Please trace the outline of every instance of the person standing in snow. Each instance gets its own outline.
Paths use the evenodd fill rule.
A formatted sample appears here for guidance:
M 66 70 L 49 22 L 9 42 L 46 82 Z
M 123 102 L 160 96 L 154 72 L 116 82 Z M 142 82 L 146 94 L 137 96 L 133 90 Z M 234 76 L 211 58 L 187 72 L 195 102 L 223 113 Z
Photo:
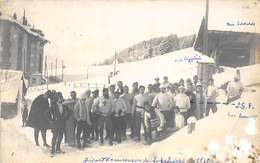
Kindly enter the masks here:
M 135 121 L 135 125 L 134 132 L 135 138 L 133 138 L 137 141 L 140 141 L 141 139 L 141 126 L 143 123 L 144 106 L 145 101 L 146 99 L 144 94 L 145 90 L 145 87 L 141 85 L 139 87 L 139 94 L 135 95 L 133 100 L 132 113 L 133 116 Z M 147 138 L 145 134 L 145 136 L 145 141 Z M 144 129 L 145 131 L 145 128 Z M 146 134 L 146 131 L 145 132 Z
M 103 135 L 105 124 L 107 127 L 107 135 L 109 140 L 109 144 L 112 145 L 113 145 L 112 138 L 112 122 L 111 117 L 112 105 L 112 101 L 110 97 L 109 99 L 109 92 L 107 88 L 103 88 L 103 95 L 95 100 L 93 106 L 93 112 L 97 114 L 98 116 L 98 126 L 100 137 L 100 143 L 103 144 L 104 144 L 104 139 Z
M 240 81 L 239 77 L 236 75 L 234 78 L 234 80 L 229 82 L 229 84 L 228 84 L 226 89 L 228 98 L 227 102 L 228 100 L 228 104 L 229 103 L 240 98 L 242 93 L 244 89 L 244 87 L 242 83 Z
M 32 103 L 28 119 L 27 125 L 30 127 L 34 128 L 34 137 L 36 145 L 39 146 L 39 140 L 38 142 L 39 133 L 40 131 L 42 136 L 43 142 L 45 147 L 51 147 L 47 144 L 46 137 L 46 133 L 47 129 L 50 129 L 50 124 L 47 119 L 51 115 L 47 115 L 45 116 L 46 113 L 49 109 L 51 105 L 50 99 L 51 95 L 51 91 L 49 89 L 47 92 L 36 97 Z
M 121 143 L 122 134 L 123 130 L 123 122 L 125 114 L 127 110 L 127 107 L 124 101 L 120 96 L 120 92 L 118 91 L 115 92 L 115 97 L 112 101 L 112 118 L 113 136 L 115 133 L 116 138 L 114 139 L 119 143 Z
M 204 107 L 205 96 L 203 92 L 202 86 L 200 82 L 199 81 L 196 85 L 196 91 L 195 95 L 196 101 L 196 105 L 195 116 L 197 120 L 201 119 L 204 117 L 203 113 L 204 115 L 204 111 L 205 105 Z
M 52 134 L 53 132 L 52 142 L 51 157 L 53 157 L 55 153 L 66 153 L 62 151 L 60 147 L 63 137 L 65 130 L 65 125 L 66 121 L 68 118 L 68 109 L 65 104 L 64 106 L 63 103 L 63 99 L 62 95 L 57 95 L 57 101 L 52 103 L 52 105 L 50 109 L 49 110 L 49 114 L 51 115 L 51 119 L 49 119 L 49 120 L 52 125 Z
M 206 116 L 208 116 L 211 109 L 212 111 L 213 115 L 216 111 L 217 113 L 216 97 L 217 99 L 218 94 L 217 89 L 214 85 L 214 81 L 213 79 L 209 79 L 209 84 L 207 88 L 206 95 L 207 104 L 206 107 Z
M 113 84 L 112 83 L 109 87 L 109 97 L 112 99 L 114 99 L 115 89 L 115 85 Z
M 132 92 L 131 93 L 132 97 L 133 97 L 138 94 L 139 94 L 139 91 L 138 86 L 139 86 L 138 82 L 134 82 L 132 85 Z
M 188 112 L 190 108 L 190 100 L 188 96 L 183 92 L 185 92 L 185 88 L 182 86 L 179 87 L 179 92 L 175 97 L 175 102 L 176 106 L 180 111 L 180 112 L 183 116 L 185 120 L 185 125 L 186 125 L 188 117 L 188 113 L 190 112 Z
M 22 109 L 22 126 L 25 127 L 27 122 L 28 114 L 28 107 L 27 103 L 25 103 L 23 108 Z
M 86 98 L 85 103 L 87 106 L 88 110 L 89 114 L 88 112 L 90 118 L 90 122 L 91 120 L 92 115 L 90 114 L 92 114 L 91 111 L 93 104 L 93 98 L 91 96 L 91 90 L 89 89 L 84 93 L 86 94 Z M 91 122 L 91 126 L 90 124 L 87 134 L 87 136 L 90 140 L 90 135 L 93 129 L 93 125 Z
M 164 79 L 163 84 L 163 86 L 167 89 L 168 89 L 170 84 L 172 84 L 168 81 L 168 77 L 166 76 L 164 76 L 163 81 Z
M 172 99 L 166 91 L 166 87 L 165 85 L 161 85 L 160 87 L 161 91 L 160 93 L 156 95 L 151 106 L 155 108 L 158 107 L 160 111 L 163 115 L 166 121 L 166 128 L 171 127 L 173 127 L 174 121 L 174 114 L 172 110 L 173 108 L 173 103 Z
M 153 84 L 153 89 L 155 93 L 159 93 L 160 91 L 160 84 L 161 86 L 159 79 L 160 81 L 159 77 L 156 77 L 155 80 L 155 84 Z
M 187 82 L 187 87 L 185 93 L 189 98 L 190 99 L 191 107 L 188 112 L 189 112 L 188 115 L 189 116 L 193 116 L 195 114 L 196 106 L 196 100 L 195 93 L 192 91 L 194 90 L 193 86 L 191 82 Z
M 151 106 L 153 101 L 153 100 L 156 95 L 153 90 L 153 88 L 152 84 L 148 84 L 147 88 L 147 92 L 145 93 L 146 101 L 148 101 Z
M 68 110 L 68 119 L 66 120 L 65 133 L 67 140 L 66 140 L 69 146 L 75 146 L 76 144 L 76 138 L 75 134 L 76 124 L 76 120 L 74 116 L 74 108 L 76 104 L 78 101 L 77 95 L 75 91 L 71 91 L 70 94 L 71 99 L 64 101 L 64 103 L 63 104 L 67 106 Z
M 98 115 L 94 112 L 93 111 L 93 107 L 94 106 L 92 105 L 90 117 L 91 123 L 91 139 L 95 139 L 97 141 L 99 138 L 98 123 Z M 93 103 L 94 105 L 95 98 L 96 100 L 99 96 L 99 90 L 97 89 L 93 91 L 92 94 Z
M 126 131 L 128 126 L 130 126 L 131 130 L 131 138 L 133 138 L 134 132 L 134 124 L 133 126 L 134 120 L 133 122 L 131 114 L 132 112 L 132 107 L 133 99 L 131 95 L 129 94 L 129 90 L 128 86 L 124 86 L 123 89 L 124 93 L 120 96 L 124 101 L 126 105 L 127 110 L 126 111 L 126 115 L 124 116 L 123 127 L 123 139 L 127 138 L 126 137 Z
M 117 84 L 117 90 L 116 91 L 120 93 L 120 97 L 123 93 L 123 82 L 122 81 L 118 81 Z
M 86 102 L 86 94 L 84 93 L 78 101 L 75 106 L 74 111 L 74 115 L 76 120 L 77 128 L 76 138 L 77 140 L 77 145 L 79 149 L 86 147 L 87 147 L 87 133 L 90 127 L 89 127 L 91 124 L 89 114 L 89 110 L 88 105 L 84 102 Z M 83 147 L 81 144 L 80 139 L 82 132 L 83 134 Z

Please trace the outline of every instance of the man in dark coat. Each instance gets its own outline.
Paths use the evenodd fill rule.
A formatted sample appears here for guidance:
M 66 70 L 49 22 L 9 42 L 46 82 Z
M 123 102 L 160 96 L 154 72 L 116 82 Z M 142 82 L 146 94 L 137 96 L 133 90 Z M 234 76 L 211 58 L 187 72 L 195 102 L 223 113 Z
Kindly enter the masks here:
M 39 142 L 38 139 L 40 130 L 41 132 L 42 137 L 44 145 L 44 146 L 49 147 L 51 147 L 47 144 L 46 137 L 46 130 L 49 129 L 50 129 L 50 124 L 47 119 L 45 115 L 50 106 L 50 103 L 48 99 L 49 99 L 51 95 L 51 91 L 48 90 L 47 92 L 36 97 L 32 103 L 28 119 L 27 124 L 27 126 L 34 128 L 34 136 L 36 145 L 39 146 Z M 47 116 L 49 116 L 48 114 Z
M 55 152 L 58 153 L 65 153 L 60 149 L 61 141 L 62 141 L 65 130 L 65 123 L 68 118 L 69 114 L 68 113 L 68 109 L 66 105 L 63 105 L 63 100 L 64 102 L 62 95 L 59 95 L 58 93 L 57 102 L 53 102 L 51 108 L 48 110 L 47 115 L 51 115 L 51 117 L 47 117 L 49 122 L 51 123 L 51 127 L 53 135 L 52 140 L 52 146 L 51 153 L 51 157 L 53 157 Z

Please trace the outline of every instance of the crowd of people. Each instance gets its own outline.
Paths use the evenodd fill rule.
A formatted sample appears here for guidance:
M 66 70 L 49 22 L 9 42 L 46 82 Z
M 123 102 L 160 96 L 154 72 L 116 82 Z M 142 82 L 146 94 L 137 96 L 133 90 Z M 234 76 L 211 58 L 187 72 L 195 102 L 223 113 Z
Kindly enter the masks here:
M 123 81 L 119 81 L 115 84 L 111 84 L 108 88 L 103 88 L 101 94 L 98 89 L 92 91 L 88 89 L 78 98 L 76 91 L 70 91 L 70 99 L 64 99 L 62 93 L 48 90 L 47 92 L 36 97 L 32 103 L 29 114 L 26 103 L 23 115 L 23 126 L 27 120 L 26 125 L 34 128 L 34 133 L 35 143 L 39 146 L 38 136 L 41 131 L 43 146 L 50 147 L 46 140 L 46 131 L 51 129 L 53 135 L 51 145 L 51 158 L 57 153 L 64 153 L 60 147 L 64 136 L 65 141 L 68 145 L 82 149 L 90 146 L 92 141 L 98 141 L 102 145 L 106 139 L 111 146 L 115 142 L 120 143 L 127 139 L 132 139 L 137 142 L 141 141 L 143 136 L 145 144 L 151 144 L 153 141 L 153 135 L 160 136 L 166 131 L 171 128 L 180 128 L 186 125 L 189 117 L 195 117 L 197 120 L 209 115 L 210 111 L 213 113 L 217 112 L 216 99 L 218 95 L 218 91 L 214 84 L 214 79 L 209 79 L 207 87 L 203 88 L 203 84 L 199 81 L 197 76 L 185 81 L 182 79 L 176 83 L 170 83 L 167 76 L 164 76 L 162 84 L 157 76 L 154 83 L 146 86 L 141 85 L 137 82 L 133 82 L 131 92 L 127 85 L 123 85 Z M 233 98 L 241 95 L 242 87 L 237 76 L 233 81 L 228 84 L 227 89 L 227 94 Z

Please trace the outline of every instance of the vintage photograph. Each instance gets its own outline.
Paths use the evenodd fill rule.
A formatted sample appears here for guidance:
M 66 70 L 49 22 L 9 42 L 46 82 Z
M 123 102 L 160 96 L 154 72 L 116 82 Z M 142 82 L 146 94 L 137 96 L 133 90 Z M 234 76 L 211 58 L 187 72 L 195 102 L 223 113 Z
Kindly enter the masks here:
M 0 163 L 260 163 L 260 0 L 0 0 Z

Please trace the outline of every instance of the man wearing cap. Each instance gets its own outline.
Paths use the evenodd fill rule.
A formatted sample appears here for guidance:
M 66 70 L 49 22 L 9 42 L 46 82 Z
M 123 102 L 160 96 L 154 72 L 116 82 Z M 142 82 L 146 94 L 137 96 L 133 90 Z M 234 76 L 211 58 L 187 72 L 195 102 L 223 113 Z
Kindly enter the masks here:
M 77 122 L 77 131 L 76 135 L 78 148 L 81 149 L 83 147 L 83 148 L 87 146 L 87 133 L 91 124 L 89 113 L 89 109 L 87 104 L 85 103 L 87 98 L 86 93 L 83 93 L 80 100 L 76 103 L 74 111 L 74 115 Z M 80 137 L 83 132 L 83 146 L 81 145 L 80 138 Z
M 161 92 L 155 96 L 155 97 L 152 104 L 153 107 L 158 107 L 160 111 L 163 115 L 166 121 L 166 128 L 169 127 L 173 127 L 174 123 L 173 121 L 174 117 L 174 115 L 172 111 L 173 107 L 173 103 L 172 99 L 168 93 L 166 91 L 166 87 L 165 85 L 161 85 L 160 88 Z
M 175 101 L 176 107 L 179 107 L 177 108 L 181 111 L 180 112 L 183 116 L 185 120 L 185 124 L 187 123 L 188 113 L 188 112 L 190 108 L 190 100 L 188 96 L 184 93 L 185 91 L 185 90 L 184 86 L 180 86 L 179 88 L 179 92 L 175 97 Z
M 103 132 L 104 130 L 105 124 L 107 127 L 107 135 L 109 140 L 109 144 L 112 145 L 112 122 L 111 117 L 112 105 L 112 101 L 110 97 L 109 99 L 109 92 L 107 88 L 103 88 L 103 95 L 95 100 L 93 106 L 93 112 L 94 112 L 99 115 L 98 122 L 98 128 L 100 136 L 100 143 L 103 144 L 104 142 Z
M 112 101 L 112 118 L 113 136 L 115 133 L 116 139 L 116 141 L 119 143 L 121 143 L 121 139 L 123 130 L 123 119 L 127 110 L 127 107 L 124 101 L 120 96 L 120 92 L 118 91 L 115 92 L 115 97 Z

